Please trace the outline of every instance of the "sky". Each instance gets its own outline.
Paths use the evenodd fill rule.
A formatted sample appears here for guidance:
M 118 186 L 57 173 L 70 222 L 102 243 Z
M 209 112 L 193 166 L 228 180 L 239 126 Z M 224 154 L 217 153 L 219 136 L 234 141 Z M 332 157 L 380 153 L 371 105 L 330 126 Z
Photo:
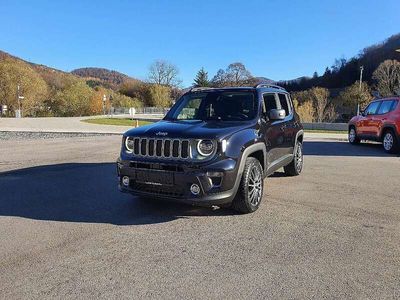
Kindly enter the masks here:
M 277 80 L 293 79 L 302 76 L 312 76 L 314 70 L 321 74 L 327 66 L 331 66 L 336 58 L 350 58 L 358 54 L 360 50 L 400 32 L 400 0 L 328 1 L 323 0 L 263 1 L 250 0 L 244 1 L 193 0 L 179 1 L 169 0 L 117 1 L 55 0 L 47 1 L 30 1 L 0 0 L 0 49 L 26 60 L 66 71 L 82 67 L 101 67 L 115 70 L 140 79 L 147 79 L 149 64 L 158 59 L 166 60 L 178 66 L 184 87 L 191 85 L 198 70 L 203 66 L 211 78 L 221 68 L 225 69 L 231 62 L 243 62 L 254 76 L 262 76 Z

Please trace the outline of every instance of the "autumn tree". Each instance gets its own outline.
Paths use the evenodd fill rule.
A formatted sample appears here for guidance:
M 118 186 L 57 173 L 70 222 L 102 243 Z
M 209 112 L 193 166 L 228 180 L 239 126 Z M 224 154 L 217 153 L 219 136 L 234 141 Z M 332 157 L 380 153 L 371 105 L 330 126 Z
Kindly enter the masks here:
M 83 80 L 79 80 L 66 87 L 62 90 L 58 91 L 55 96 L 56 102 L 59 104 L 57 108 L 56 114 L 62 116 L 82 116 L 90 114 L 90 103 L 93 96 L 93 91 Z
M 222 87 L 226 85 L 226 75 L 224 70 L 223 69 L 219 69 L 216 74 L 212 79 L 211 84 L 212 82 L 212 86 L 217 87 Z
M 329 91 L 324 88 L 316 87 L 314 88 L 313 88 L 309 91 L 311 95 L 315 109 L 315 114 L 317 123 L 318 122 L 323 122 L 327 113 L 328 103 Z
M 166 107 L 170 107 L 172 103 L 171 96 L 171 90 L 168 86 L 164 86 L 156 84 L 152 85 L 151 85 L 149 90 L 150 96 L 150 105 L 156 107 L 160 107 L 164 108 Z
M 311 123 L 315 121 L 315 110 L 312 101 L 310 100 L 305 101 L 300 104 L 298 100 L 294 98 L 293 101 L 294 106 L 297 113 L 300 117 L 300 120 L 303 122 Z
M 373 73 L 373 78 L 377 83 L 376 87 L 381 96 L 388 96 L 398 94 L 400 94 L 400 62 L 396 60 L 386 60 L 381 63 L 378 67 Z
M 35 116 L 46 110 L 44 103 L 48 96 L 48 87 L 45 81 L 27 64 L 21 61 L 8 58 L 0 61 L 0 104 L 7 105 L 10 111 L 14 111 L 19 108 L 17 96 L 17 86 L 20 86 L 20 95 L 24 97 L 24 98 L 21 102 L 22 109 L 25 116 Z
M 208 78 L 208 72 L 205 71 L 204 68 L 201 68 L 198 72 L 194 80 L 194 86 L 199 87 L 206 87 L 210 86 L 210 82 Z
M 162 60 L 156 60 L 149 68 L 149 80 L 150 82 L 158 85 L 162 85 L 170 87 L 176 87 L 180 85 L 182 81 L 178 77 L 179 72 L 178 68 L 174 65 L 166 61 Z
M 345 106 L 353 108 L 354 108 L 354 112 L 355 110 L 358 104 L 360 104 L 361 109 L 365 108 L 368 103 L 373 99 L 370 88 L 366 82 L 362 82 L 361 86 L 361 90 L 359 82 L 355 82 L 354 84 L 348 87 L 343 91 L 339 94 L 339 101 Z

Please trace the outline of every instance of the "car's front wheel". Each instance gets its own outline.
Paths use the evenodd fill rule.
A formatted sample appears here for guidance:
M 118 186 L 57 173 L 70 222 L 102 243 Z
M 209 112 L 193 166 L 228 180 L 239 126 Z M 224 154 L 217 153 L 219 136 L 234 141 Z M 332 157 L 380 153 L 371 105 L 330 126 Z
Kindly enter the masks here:
M 246 158 L 245 167 L 242 176 L 239 188 L 237 194 L 232 203 L 232 208 L 239 212 L 244 213 L 249 213 L 253 212 L 257 210 L 261 202 L 263 194 L 263 170 L 259 161 L 259 160 L 253 157 Z
M 392 130 L 388 130 L 384 133 L 383 140 L 383 146 L 384 150 L 388 153 L 396 153 L 399 149 L 399 143 L 397 139 Z
M 356 130 L 355 127 L 350 127 L 348 134 L 348 140 L 350 144 L 355 145 L 359 144 L 360 143 L 360 139 L 357 136 Z

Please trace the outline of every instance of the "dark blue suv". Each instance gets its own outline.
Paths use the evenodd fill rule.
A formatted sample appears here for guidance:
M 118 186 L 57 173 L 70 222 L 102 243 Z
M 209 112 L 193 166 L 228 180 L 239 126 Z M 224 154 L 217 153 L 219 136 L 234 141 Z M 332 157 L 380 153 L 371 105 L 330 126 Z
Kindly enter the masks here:
M 231 206 L 239 212 L 249 213 L 258 209 L 263 196 L 263 179 L 283 167 L 286 174 L 292 176 L 301 174 L 303 166 L 303 129 L 288 92 L 279 86 L 261 84 L 255 87 L 223 88 L 193 88 L 180 98 L 161 121 L 127 131 L 123 136 L 121 153 L 117 163 L 120 190 L 140 196 L 161 198 L 199 205 Z

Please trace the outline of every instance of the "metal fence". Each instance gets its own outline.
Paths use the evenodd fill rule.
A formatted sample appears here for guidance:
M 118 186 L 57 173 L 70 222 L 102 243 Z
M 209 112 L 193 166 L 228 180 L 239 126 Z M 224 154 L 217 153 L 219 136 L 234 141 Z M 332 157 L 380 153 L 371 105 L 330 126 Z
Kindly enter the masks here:
M 136 114 L 163 115 L 164 115 L 168 112 L 170 108 L 149 107 L 148 107 L 138 107 L 140 108 L 135 108 Z M 129 114 L 129 108 L 113 108 L 113 114 Z

